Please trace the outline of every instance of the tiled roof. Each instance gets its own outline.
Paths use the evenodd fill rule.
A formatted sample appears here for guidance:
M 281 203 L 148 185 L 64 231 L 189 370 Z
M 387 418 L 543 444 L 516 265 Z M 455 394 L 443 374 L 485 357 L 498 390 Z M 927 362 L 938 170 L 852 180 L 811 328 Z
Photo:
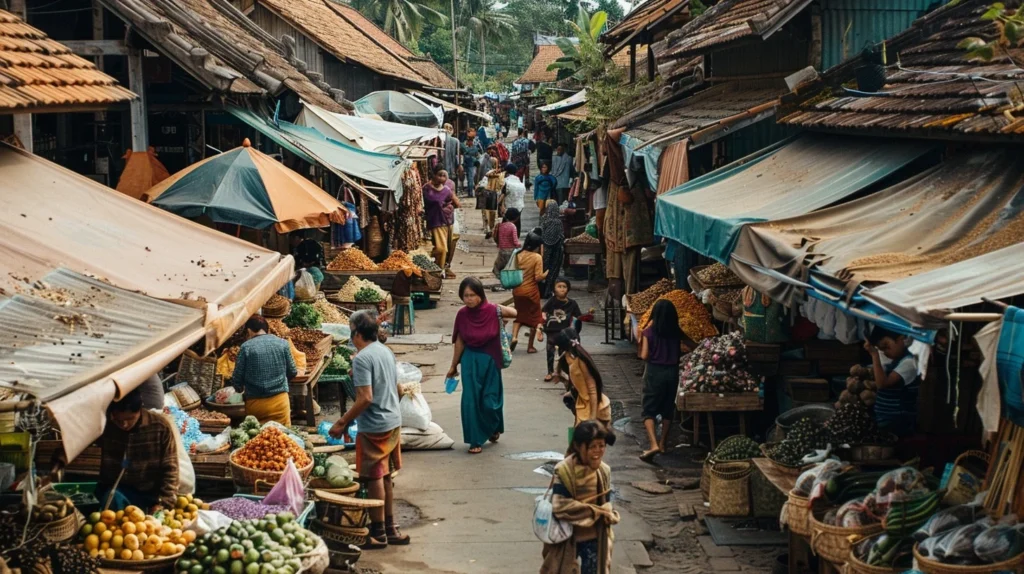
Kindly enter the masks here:
M 441 88 L 455 88 L 454 79 L 444 70 L 433 61 L 424 57 L 419 57 L 354 8 L 329 0 L 324 0 L 332 9 L 380 45 L 396 54 L 413 68 L 421 76 L 428 81 L 430 86 Z
M 772 33 L 787 22 L 809 4 L 811 0 L 723 0 L 692 20 L 680 29 L 669 34 L 665 56 L 674 57 L 699 54 L 719 45 L 754 36 L 764 37 Z
M 992 3 L 987 0 L 965 0 L 957 6 L 947 6 L 921 18 L 908 30 L 886 42 L 888 55 L 885 84 L 875 96 L 852 92 L 846 86 L 856 87 L 855 69 L 863 64 L 860 57 L 835 67 L 817 82 L 798 87 L 796 95 L 784 99 L 780 123 L 813 128 L 850 131 L 883 130 L 925 137 L 1006 137 L 1024 140 L 1024 114 L 1017 110 L 1024 73 L 1015 62 L 1024 61 L 1024 48 L 1009 49 L 1009 56 L 998 55 L 990 61 L 971 60 L 965 50 L 956 46 L 962 39 L 973 36 L 991 40 L 997 36 L 996 24 L 979 18 Z M 1018 8 L 1021 0 L 1004 1 L 1006 8 Z
M 282 56 L 283 48 L 278 40 L 267 34 L 226 0 L 100 0 L 105 6 L 139 32 L 153 45 L 214 91 L 242 96 L 268 93 L 275 96 L 286 88 L 292 90 L 304 100 L 335 112 L 345 112 L 344 108 L 328 91 L 330 87 L 324 83 L 317 84 Z
M 521 84 L 533 84 L 555 82 L 557 79 L 557 70 L 548 71 L 547 67 L 564 54 L 557 45 L 540 45 L 536 46 L 537 52 L 524 74 L 515 82 Z
M 57 112 L 62 107 L 100 107 L 133 99 L 136 95 L 117 84 L 115 79 L 96 69 L 93 63 L 74 54 L 65 46 L 47 37 L 44 33 L 29 25 L 13 14 L 0 9 L 0 113 L 20 112 L 53 108 Z
M 736 122 L 770 112 L 777 106 L 779 98 L 788 90 L 782 80 L 760 80 L 756 81 L 734 81 L 721 83 L 674 104 L 656 109 L 632 121 L 626 131 L 629 135 L 646 142 L 671 133 L 674 139 L 694 136 L 699 133 L 703 135 L 711 134 L 727 129 Z
M 634 9 L 621 21 L 602 35 L 601 41 L 613 49 L 620 43 L 627 40 L 663 18 L 685 10 L 690 0 L 648 0 Z
M 401 57 L 392 50 L 375 41 L 366 30 L 373 25 L 356 11 L 342 6 L 336 6 L 328 0 L 259 0 L 261 4 L 296 28 L 341 61 L 359 64 L 381 74 L 418 84 L 428 84 L 426 80 Z

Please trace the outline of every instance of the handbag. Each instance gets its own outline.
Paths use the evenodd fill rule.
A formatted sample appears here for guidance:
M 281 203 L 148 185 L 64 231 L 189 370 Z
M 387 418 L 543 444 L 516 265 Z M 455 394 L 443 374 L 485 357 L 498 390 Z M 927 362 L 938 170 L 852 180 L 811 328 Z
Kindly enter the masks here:
M 502 352 L 502 369 L 508 368 L 512 362 L 511 339 L 511 335 L 504 329 L 500 306 L 495 306 L 497 307 L 499 334 Z
M 554 478 L 553 476 L 545 494 L 536 498 L 533 522 L 533 530 L 536 537 L 545 544 L 559 544 L 569 539 L 573 534 L 573 524 L 557 519 L 553 515 L 552 493 Z
M 520 286 L 523 282 L 523 274 L 518 265 L 517 256 L 520 250 L 516 248 L 513 252 L 505 266 L 500 273 L 500 282 L 505 289 L 513 289 Z

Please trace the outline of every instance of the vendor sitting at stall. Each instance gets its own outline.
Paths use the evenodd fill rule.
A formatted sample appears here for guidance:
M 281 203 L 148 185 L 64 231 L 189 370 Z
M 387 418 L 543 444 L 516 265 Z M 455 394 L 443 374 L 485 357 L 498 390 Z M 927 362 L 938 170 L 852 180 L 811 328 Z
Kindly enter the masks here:
M 291 426 L 289 394 L 289 380 L 297 376 L 298 372 L 287 341 L 268 333 L 269 328 L 266 320 L 262 316 L 254 315 L 245 323 L 249 338 L 240 347 L 231 380 L 231 384 L 236 390 L 245 394 L 246 414 L 256 417 L 261 425 L 272 420 L 286 426 Z
M 97 499 L 103 504 L 116 484 L 116 490 L 110 506 L 111 510 L 121 510 L 130 505 L 135 505 L 149 512 L 161 508 L 174 508 L 178 493 L 179 469 L 175 430 L 167 418 L 159 414 L 143 409 L 142 392 L 137 388 L 107 407 L 107 423 L 99 442 L 101 449 L 100 473 L 96 490 Z M 66 466 L 63 448 L 55 452 L 54 473 Z
M 916 358 L 909 351 L 905 337 L 876 325 L 871 331 L 864 347 L 871 356 L 873 373 L 877 388 L 874 407 L 876 420 L 880 430 L 891 432 L 899 436 L 906 436 L 914 434 L 916 427 L 918 394 L 921 381 Z

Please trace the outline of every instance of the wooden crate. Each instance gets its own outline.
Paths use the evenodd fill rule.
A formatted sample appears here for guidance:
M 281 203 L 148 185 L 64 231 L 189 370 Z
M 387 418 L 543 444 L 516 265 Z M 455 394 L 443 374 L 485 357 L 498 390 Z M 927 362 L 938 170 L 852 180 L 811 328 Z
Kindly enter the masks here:
M 677 407 L 680 411 L 693 412 L 731 412 L 756 411 L 763 410 L 764 402 L 759 392 L 748 392 L 746 393 L 685 393 L 677 395 Z
M 563 243 L 564 252 L 571 255 L 578 254 L 600 254 L 602 251 L 602 245 L 599 243 Z
M 809 402 L 828 402 L 830 398 L 829 384 L 827 379 L 819 378 L 793 377 L 787 377 L 785 380 L 785 388 L 787 393 L 794 401 Z

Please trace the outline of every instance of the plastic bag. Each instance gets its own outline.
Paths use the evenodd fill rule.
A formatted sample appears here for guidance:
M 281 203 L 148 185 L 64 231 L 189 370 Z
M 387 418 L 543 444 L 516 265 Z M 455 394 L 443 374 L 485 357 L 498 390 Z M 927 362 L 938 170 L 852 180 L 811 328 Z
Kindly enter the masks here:
M 407 393 L 400 398 L 400 411 L 402 418 L 402 426 L 422 430 L 428 429 L 432 419 L 432 415 L 428 403 L 421 393 Z
M 295 283 L 295 298 L 307 300 L 315 299 L 317 292 L 316 284 L 311 274 L 305 270 L 299 272 L 299 277 Z
M 817 464 L 813 467 L 803 472 L 797 479 L 794 489 L 795 492 L 803 496 L 817 498 L 821 496 L 824 492 L 824 487 L 828 481 L 839 474 L 842 469 L 842 463 L 835 460 L 828 460 Z M 816 488 L 820 483 L 821 487 L 817 489 Z
M 1014 527 L 1007 525 L 996 525 L 985 530 L 975 538 L 973 545 L 976 556 L 986 563 L 995 563 L 1007 560 L 1015 556 L 1021 552 L 1021 535 Z
M 984 514 L 983 507 L 976 505 L 959 505 L 938 512 L 931 517 L 912 535 L 915 540 L 922 541 L 961 526 L 972 523 Z
M 573 533 L 573 527 L 571 523 L 562 521 L 553 516 L 553 506 L 551 502 L 551 490 L 549 489 L 545 494 L 536 498 L 533 522 L 533 531 L 536 537 L 545 544 L 559 544 L 570 538 Z
M 333 427 L 333 423 L 326 421 L 322 421 L 317 428 L 317 434 L 325 438 L 328 445 L 334 446 L 337 445 L 341 445 L 345 442 L 343 438 L 336 439 L 329 434 L 330 429 Z
M 397 383 L 401 385 L 407 385 L 413 383 L 421 384 L 422 378 L 422 372 L 418 367 L 406 362 L 400 362 L 396 364 Z
M 870 503 L 867 498 L 862 499 L 854 499 L 842 505 L 836 513 L 836 518 L 835 525 L 846 528 L 851 528 L 864 526 L 877 523 L 881 521 L 879 517 L 872 512 Z
M 877 481 L 875 490 L 878 503 L 884 505 L 916 498 L 921 495 L 930 492 L 924 475 L 917 469 L 910 467 L 901 467 L 885 474 Z
M 305 503 L 305 487 L 292 459 L 289 459 L 286 468 L 281 477 L 268 494 L 261 502 L 266 505 L 286 506 L 297 516 L 302 513 Z
M 219 404 L 239 404 L 243 402 L 244 398 L 243 394 L 238 392 L 231 385 L 218 390 L 214 395 L 214 401 Z
M 328 458 L 326 462 L 326 471 L 325 478 L 333 488 L 343 488 L 349 486 L 354 483 L 355 477 L 348 463 L 343 457 L 335 455 Z
M 207 438 L 197 444 L 195 449 L 200 453 L 207 453 L 215 451 L 225 445 L 230 443 L 230 436 L 231 428 L 227 427 L 219 434 L 215 436 Z
M 222 528 L 230 527 L 232 523 L 232 519 L 217 511 L 209 510 L 198 510 L 194 519 L 185 529 L 193 531 L 199 536 L 209 533 Z
M 448 394 L 452 394 L 457 389 L 459 381 L 458 379 L 453 377 L 448 377 L 450 378 L 446 378 L 445 385 L 445 392 Z
M 933 555 L 945 562 L 967 559 L 974 557 L 974 540 L 978 535 L 986 530 L 985 526 L 978 524 L 970 524 L 955 529 L 941 536 L 935 546 Z

